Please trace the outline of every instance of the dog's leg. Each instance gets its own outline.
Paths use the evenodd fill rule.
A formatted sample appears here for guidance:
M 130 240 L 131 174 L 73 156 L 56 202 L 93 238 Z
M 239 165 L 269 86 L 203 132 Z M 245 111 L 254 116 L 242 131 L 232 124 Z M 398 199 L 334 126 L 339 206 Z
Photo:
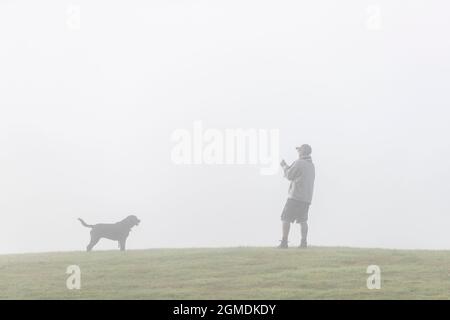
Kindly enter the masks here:
M 120 240 L 119 241 L 119 245 L 120 251 L 125 251 L 126 243 L 126 239 L 122 239 Z
M 91 236 L 91 240 L 87 247 L 87 250 L 88 252 L 91 251 L 94 246 L 98 243 L 100 239 L 99 237 Z

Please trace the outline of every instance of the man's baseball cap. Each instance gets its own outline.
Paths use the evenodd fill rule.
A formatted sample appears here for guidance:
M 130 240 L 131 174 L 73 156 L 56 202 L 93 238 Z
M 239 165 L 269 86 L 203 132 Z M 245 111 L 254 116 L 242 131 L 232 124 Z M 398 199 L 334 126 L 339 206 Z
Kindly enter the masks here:
M 301 146 L 297 146 L 296 148 L 298 151 L 301 147 L 302 148 L 305 150 L 306 154 L 310 154 L 312 153 L 312 149 L 310 145 L 308 144 L 302 144 Z

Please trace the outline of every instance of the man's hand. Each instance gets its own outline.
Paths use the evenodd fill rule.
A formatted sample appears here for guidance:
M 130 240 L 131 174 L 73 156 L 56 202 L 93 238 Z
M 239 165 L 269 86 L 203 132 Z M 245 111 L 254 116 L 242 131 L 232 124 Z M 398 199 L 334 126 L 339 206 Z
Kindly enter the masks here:
M 287 166 L 287 164 L 284 159 L 280 162 L 281 167 L 283 168 Z

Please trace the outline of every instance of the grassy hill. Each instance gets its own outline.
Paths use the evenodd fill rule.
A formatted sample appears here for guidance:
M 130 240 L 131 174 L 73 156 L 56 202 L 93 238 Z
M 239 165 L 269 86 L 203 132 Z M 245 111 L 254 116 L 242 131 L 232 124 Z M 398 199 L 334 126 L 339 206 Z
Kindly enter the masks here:
M 162 249 L 121 252 L 115 251 L 30 254 L 0 256 L 0 299 L 423 299 L 449 299 L 450 293 L 450 251 L 414 251 L 315 247 L 307 250 L 291 249 L 283 251 L 270 248 L 179 249 Z M 380 290 L 368 290 L 366 286 L 366 268 L 374 264 L 381 268 L 382 286 Z M 70 265 L 78 265 L 81 269 L 81 290 L 67 290 L 66 285 L 66 268 Z

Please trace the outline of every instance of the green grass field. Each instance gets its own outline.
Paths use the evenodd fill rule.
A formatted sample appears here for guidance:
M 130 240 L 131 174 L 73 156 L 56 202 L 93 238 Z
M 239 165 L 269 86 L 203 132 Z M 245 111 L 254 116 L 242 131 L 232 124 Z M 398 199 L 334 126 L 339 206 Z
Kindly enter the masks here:
M 270 248 L 179 249 L 161 249 L 121 252 L 115 251 L 51 253 L 37 254 L 7 255 L 0 256 L 0 299 L 7 299 L 450 299 L 450 251 L 414 251 L 315 247 L 307 250 L 291 249 L 282 251 Z M 66 286 L 66 268 L 70 265 L 78 265 L 81 269 L 81 290 L 68 290 Z M 367 290 L 367 267 L 374 264 L 381 268 L 382 286 L 380 290 Z

